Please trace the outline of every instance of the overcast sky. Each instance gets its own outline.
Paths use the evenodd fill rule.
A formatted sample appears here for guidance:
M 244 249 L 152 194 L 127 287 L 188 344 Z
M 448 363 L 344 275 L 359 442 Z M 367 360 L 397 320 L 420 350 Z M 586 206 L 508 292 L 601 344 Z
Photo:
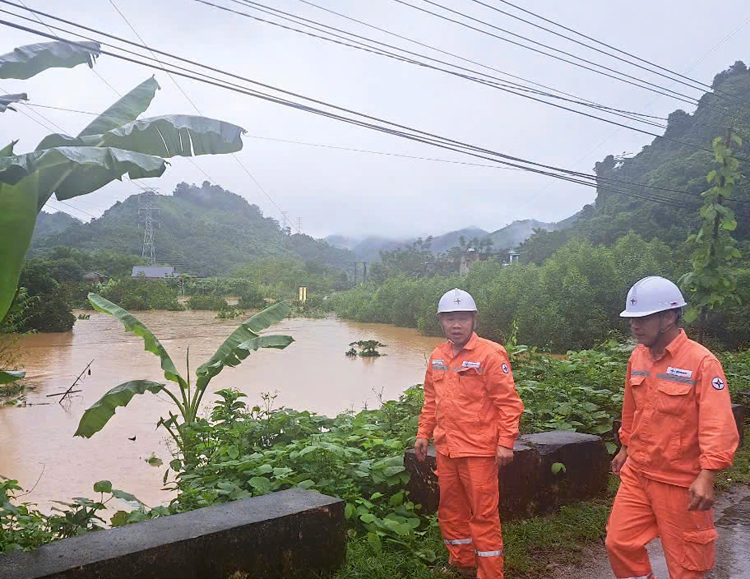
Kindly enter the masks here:
M 472 225 L 493 231 L 517 219 L 560 220 L 577 211 L 596 197 L 592 189 L 518 171 L 459 165 L 320 148 L 258 139 L 262 137 L 473 162 L 484 161 L 310 115 L 186 79 L 177 80 L 204 115 L 235 123 L 248 130 L 239 158 L 294 224 L 301 217 L 303 232 L 320 237 L 330 234 L 404 236 L 441 233 Z M 608 154 L 635 153 L 652 138 L 440 73 L 329 43 L 221 11 L 192 0 L 114 0 L 136 30 L 153 47 L 345 107 L 505 153 L 583 171 L 592 171 L 594 163 Z M 750 62 L 750 8 L 745 0 L 660 2 L 637 0 L 607 2 L 515 0 L 528 9 L 708 84 L 716 73 L 740 59 Z M 441 20 L 389 0 L 317 0 L 321 4 L 354 17 L 522 77 L 614 107 L 663 116 L 678 108 L 692 112 L 691 106 L 566 64 Z M 32 103 L 100 113 L 118 96 L 86 66 L 70 70 L 50 70 L 28 81 L 0 81 L 0 91 L 29 93 Z M 485 21 L 691 95 L 701 94 L 568 42 L 466 0 L 436 0 Z M 138 40 L 108 0 L 70 0 L 63 2 L 27 0 L 26 5 L 133 40 Z M 195 162 L 219 185 L 259 205 L 266 215 L 281 219 L 278 211 L 231 156 L 202 156 Z M 84 221 L 139 190 L 133 183 L 123 182 L 71 201 L 66 210 Z M 387 42 L 426 52 L 419 48 L 320 11 L 297 0 L 265 0 L 266 4 Z M 94 66 L 97 72 L 120 92 L 126 92 L 153 74 L 148 69 L 103 55 Z M 32 150 L 47 131 L 20 113 L 5 112 L 0 119 L 0 145 L 20 137 L 19 152 Z M 157 72 L 160 90 L 147 114 L 195 113 L 187 99 L 164 73 Z M 162 179 L 142 181 L 168 195 L 180 181 L 202 183 L 207 177 L 185 159 L 173 159 Z M 63 111 L 35 109 L 73 135 L 91 120 L 90 116 Z M 0 26 L 0 53 L 45 39 Z M 230 0 L 211 1 L 244 10 Z M 512 10 L 497 0 L 486 3 Z M 410 2 L 435 10 L 421 0 Z

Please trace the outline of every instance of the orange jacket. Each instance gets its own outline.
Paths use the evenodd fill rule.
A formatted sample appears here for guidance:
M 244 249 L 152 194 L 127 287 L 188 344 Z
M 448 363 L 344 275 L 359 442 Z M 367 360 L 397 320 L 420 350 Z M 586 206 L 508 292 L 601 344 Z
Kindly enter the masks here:
M 524 406 L 516 391 L 506 350 L 501 345 L 474 335 L 457 356 L 453 356 L 451 343 L 447 342 L 437 347 L 429 359 L 424 383 L 425 399 L 419 422 L 418 438 L 429 439 L 434 432 L 434 443 L 439 452 L 450 457 L 480 457 L 495 456 L 497 446 L 512 448 L 519 431 L 519 422 Z
M 708 349 L 689 339 L 682 330 L 659 359 L 654 360 L 649 349 L 641 344 L 633 352 L 628 362 L 620 437 L 622 444 L 628 447 L 628 459 L 646 477 L 657 481 L 680 486 L 689 487 L 702 469 L 719 470 L 731 466 L 739 438 L 731 407 L 730 395 L 721 364 Z

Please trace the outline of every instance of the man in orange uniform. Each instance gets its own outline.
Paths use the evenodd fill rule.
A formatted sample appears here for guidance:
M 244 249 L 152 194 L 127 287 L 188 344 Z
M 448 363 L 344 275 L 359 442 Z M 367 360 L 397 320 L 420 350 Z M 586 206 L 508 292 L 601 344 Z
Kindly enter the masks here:
M 507 353 L 501 345 L 478 337 L 475 332 L 477 308 L 472 297 L 465 291 L 455 289 L 446 293 L 439 302 L 438 315 L 447 342 L 437 347 L 430 357 L 424 382 L 425 400 L 420 419 L 415 449 L 418 460 L 425 460 L 430 437 L 434 434 L 440 495 L 438 517 L 443 537 L 450 554 L 450 563 L 460 574 L 481 579 L 503 579 L 503 544 L 499 515 L 498 468 L 512 462 L 514 441 L 518 434 L 523 404 L 516 391 Z
M 726 380 L 720 363 L 710 351 L 688 338 L 678 326 L 685 301 L 677 286 L 664 278 L 647 276 L 630 289 L 622 317 L 630 318 L 633 335 L 639 343 L 628 362 L 620 439 L 623 447 L 612 463 L 612 471 L 622 479 L 609 521 L 606 545 L 613 571 L 621 579 L 652 579 L 653 575 L 645 544 L 660 536 L 671 579 L 701 579 L 713 567 L 716 532 L 713 521 L 714 483 L 717 472 L 730 466 L 739 441 Z

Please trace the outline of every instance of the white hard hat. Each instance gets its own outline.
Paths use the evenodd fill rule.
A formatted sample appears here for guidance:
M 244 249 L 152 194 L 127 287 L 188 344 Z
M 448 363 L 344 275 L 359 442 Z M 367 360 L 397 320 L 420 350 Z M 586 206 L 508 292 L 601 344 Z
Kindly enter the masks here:
M 476 304 L 472 296 L 467 291 L 456 288 L 445 293 L 440 299 L 438 307 L 438 314 L 452 312 L 477 312 Z
M 645 317 L 660 312 L 681 308 L 687 305 L 679 288 L 672 282 L 662 277 L 652 276 L 639 280 L 628 292 L 626 303 L 626 308 L 619 316 L 626 318 L 636 318 Z

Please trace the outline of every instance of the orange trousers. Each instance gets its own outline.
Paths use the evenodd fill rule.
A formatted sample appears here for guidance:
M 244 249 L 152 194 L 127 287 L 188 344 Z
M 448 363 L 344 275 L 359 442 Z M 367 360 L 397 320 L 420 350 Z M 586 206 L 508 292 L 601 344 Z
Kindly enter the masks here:
M 620 472 L 621 482 L 608 523 L 606 545 L 612 569 L 617 578 L 628 579 L 655 579 L 645 546 L 658 536 L 661 540 L 665 555 L 670 579 L 702 579 L 714 563 L 715 542 L 717 535 L 713 522 L 713 511 L 687 511 L 690 500 L 688 489 L 647 479 L 627 461 Z
M 437 452 L 437 471 L 440 494 L 438 518 L 443 538 L 450 555 L 450 564 L 460 567 L 477 567 L 479 579 L 503 579 L 503 543 L 499 513 L 498 468 L 493 457 L 476 457 L 450 458 Z

